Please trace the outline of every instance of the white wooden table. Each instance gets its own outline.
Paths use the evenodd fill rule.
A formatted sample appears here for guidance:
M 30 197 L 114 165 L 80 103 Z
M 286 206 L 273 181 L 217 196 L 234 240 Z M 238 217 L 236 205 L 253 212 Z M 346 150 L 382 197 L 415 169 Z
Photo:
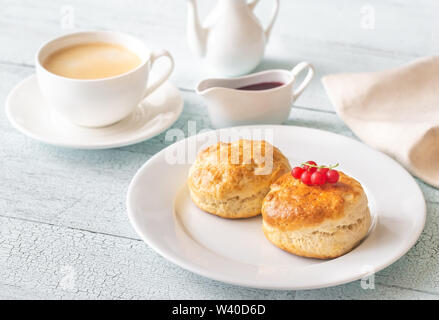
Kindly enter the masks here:
M 417 244 L 401 259 L 375 276 L 375 289 L 363 290 L 359 281 L 332 288 L 307 291 L 274 291 L 243 288 L 209 280 L 186 271 L 162 258 L 141 241 L 129 224 L 126 213 L 125 199 L 128 183 L 138 168 L 153 155 L 168 145 L 162 134 L 148 141 L 127 147 L 100 151 L 84 151 L 59 148 L 33 141 L 13 129 L 2 112 L 0 116 L 0 298 L 22 298 L 173 299 L 239 299 L 320 299 L 439 298 L 439 191 L 417 180 L 427 200 L 428 212 L 426 227 Z M 287 124 L 318 128 L 350 136 L 354 136 L 337 116 L 324 92 L 319 77 L 334 72 L 379 70 L 400 65 L 420 56 L 435 54 L 439 46 L 439 3 L 433 0 L 411 1 L 407 0 L 365 1 L 339 0 L 281 0 L 281 8 L 264 61 L 258 69 L 275 67 L 290 68 L 301 60 L 308 60 L 316 66 L 317 76 L 310 87 L 296 103 Z M 196 59 L 190 54 L 185 41 L 185 0 L 116 0 L 36 1 L 0 0 L 0 100 L 4 101 L 13 86 L 34 71 L 34 54 L 41 43 L 54 36 L 80 29 L 120 30 L 141 37 L 154 48 L 167 48 L 175 56 L 176 68 L 171 80 L 181 89 L 185 102 L 183 114 L 173 127 L 185 129 L 188 119 L 196 120 L 198 129 L 210 127 L 203 102 L 193 91 L 194 84 L 203 76 Z M 264 22 L 268 20 L 270 0 L 262 0 L 256 10 Z M 203 14 L 210 8 L 213 1 L 200 0 Z

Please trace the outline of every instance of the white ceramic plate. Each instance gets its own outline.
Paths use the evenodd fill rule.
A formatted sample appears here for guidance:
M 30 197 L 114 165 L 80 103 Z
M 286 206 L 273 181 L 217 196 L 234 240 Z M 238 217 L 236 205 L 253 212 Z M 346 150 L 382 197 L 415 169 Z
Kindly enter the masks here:
M 408 251 L 414 244 L 423 230 L 426 213 L 425 200 L 417 184 L 407 171 L 389 157 L 357 141 L 332 133 L 314 129 L 289 126 L 254 126 L 214 131 L 182 140 L 161 151 L 144 164 L 132 180 L 128 190 L 127 203 L 129 218 L 134 228 L 146 243 L 165 258 L 190 271 L 219 281 L 251 287 L 277 289 L 308 289 L 332 286 L 350 282 L 382 269 L 394 262 Z M 266 240 L 261 229 L 261 217 L 239 220 L 227 220 L 203 212 L 192 203 L 186 185 L 189 163 L 173 164 L 178 154 L 192 162 L 196 151 L 218 140 L 225 141 L 235 140 L 243 132 L 254 133 L 253 138 L 271 140 L 289 159 L 292 167 L 309 159 L 324 164 L 340 163 L 340 169 L 361 182 L 368 196 L 373 223 L 368 235 L 363 242 L 347 255 L 331 260 L 319 260 L 299 257 L 282 251 Z M 261 131 L 267 134 L 258 135 Z
M 32 75 L 21 82 L 10 92 L 6 102 L 6 110 L 7 116 L 12 125 L 27 136 L 45 143 L 59 146 L 83 149 L 101 149 L 119 147 L 134 144 L 151 138 L 165 131 L 179 118 L 183 108 L 183 101 L 178 89 L 169 82 L 165 82 L 160 88 L 144 100 L 131 115 L 115 124 L 101 128 L 88 128 L 75 126 L 55 113 L 44 101 L 39 89 L 36 76 Z

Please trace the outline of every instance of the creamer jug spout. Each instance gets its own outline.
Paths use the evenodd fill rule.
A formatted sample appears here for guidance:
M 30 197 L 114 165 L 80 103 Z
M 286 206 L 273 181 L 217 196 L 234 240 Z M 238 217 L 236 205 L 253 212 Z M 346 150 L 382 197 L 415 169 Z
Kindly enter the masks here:
M 233 80 L 229 79 L 213 78 L 209 79 L 206 79 L 201 81 L 197 84 L 195 89 L 196 93 L 207 98 L 209 98 L 213 97 L 218 94 L 223 94 L 225 90 L 226 92 L 232 90 L 233 90 Z
M 197 5 L 196 0 L 186 0 L 188 9 L 187 24 L 187 31 L 188 43 L 191 50 L 200 57 L 204 57 L 206 53 L 206 49 L 207 37 L 208 33 L 207 29 L 202 27 L 199 18 Z

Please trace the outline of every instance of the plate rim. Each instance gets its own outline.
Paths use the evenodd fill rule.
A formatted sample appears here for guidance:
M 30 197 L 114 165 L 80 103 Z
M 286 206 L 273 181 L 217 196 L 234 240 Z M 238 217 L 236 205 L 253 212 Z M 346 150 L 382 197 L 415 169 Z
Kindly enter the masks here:
M 164 127 L 160 130 L 131 140 L 123 140 L 117 143 L 113 143 L 109 142 L 84 145 L 72 143 L 66 143 L 54 142 L 35 134 L 31 131 L 21 125 L 17 122 L 12 114 L 12 105 L 11 101 L 16 92 L 20 90 L 23 85 L 33 80 L 37 81 L 37 77 L 35 73 L 33 73 L 20 81 L 11 89 L 5 101 L 5 112 L 8 120 L 14 128 L 26 136 L 37 141 L 50 145 L 60 147 L 71 149 L 92 150 L 97 150 L 117 148 L 136 144 L 150 139 L 168 130 L 179 118 L 183 112 L 184 102 L 180 91 L 178 87 L 168 80 L 163 83 L 163 85 L 170 85 L 178 92 L 179 100 L 175 115 L 168 125 Z
M 289 285 L 279 286 L 259 285 L 251 284 L 240 280 L 238 276 L 233 279 L 226 275 L 211 272 L 207 269 L 192 264 L 186 259 L 179 258 L 165 252 L 155 245 L 155 241 L 150 239 L 147 235 L 141 232 L 134 219 L 134 215 L 130 199 L 132 197 L 133 189 L 136 183 L 141 177 L 142 172 L 148 168 L 158 158 L 169 149 L 174 148 L 177 143 L 182 143 L 193 136 L 185 138 L 170 145 L 155 154 L 142 165 L 135 173 L 129 184 L 126 199 L 127 213 L 130 223 L 136 232 L 147 245 L 157 253 L 167 260 L 184 269 L 209 279 L 243 287 L 252 288 L 274 290 L 308 290 L 332 287 L 349 283 L 360 279 L 368 275 L 367 271 L 355 273 L 351 276 L 338 281 L 330 281 L 318 285 L 306 286 L 293 286 Z M 199 137 L 206 135 L 228 130 L 238 129 L 260 129 L 277 127 L 282 128 L 296 128 L 315 131 L 326 134 L 337 136 L 365 147 L 370 151 L 385 157 L 394 165 L 402 169 L 405 174 L 413 183 L 422 200 L 422 215 L 419 227 L 412 235 L 405 248 L 398 253 L 395 257 L 379 265 L 374 265 L 374 274 L 393 264 L 406 254 L 416 243 L 421 235 L 425 227 L 427 211 L 426 203 L 424 195 L 419 185 L 411 174 L 397 161 L 381 151 L 377 150 L 362 142 L 353 138 L 336 133 L 320 129 L 306 127 L 286 125 L 250 125 L 248 126 L 240 126 L 218 129 L 200 134 Z

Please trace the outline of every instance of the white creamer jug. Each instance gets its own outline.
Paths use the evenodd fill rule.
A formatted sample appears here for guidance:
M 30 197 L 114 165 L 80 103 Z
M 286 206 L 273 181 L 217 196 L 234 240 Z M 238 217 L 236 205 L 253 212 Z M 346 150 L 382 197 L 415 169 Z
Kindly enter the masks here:
M 214 128 L 220 128 L 243 125 L 266 124 L 280 124 L 287 120 L 289 116 L 293 102 L 301 95 L 312 79 L 314 74 L 314 69 L 312 65 L 307 62 L 301 62 L 294 67 L 291 71 L 282 69 L 268 70 L 244 76 L 232 78 L 211 78 L 200 81 L 196 87 L 196 92 L 205 99 L 209 116 L 211 123 Z M 296 79 L 300 73 L 306 73 L 301 83 L 296 83 Z

